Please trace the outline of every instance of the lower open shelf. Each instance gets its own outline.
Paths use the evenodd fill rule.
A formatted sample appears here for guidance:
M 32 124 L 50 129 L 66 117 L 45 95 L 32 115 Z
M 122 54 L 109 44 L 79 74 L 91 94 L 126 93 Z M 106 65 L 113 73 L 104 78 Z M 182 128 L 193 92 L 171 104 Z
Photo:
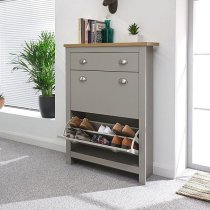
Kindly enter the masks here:
M 138 156 L 139 155 L 139 151 L 137 150 L 125 149 L 111 146 L 99 144 L 93 142 L 80 140 L 78 139 L 69 138 L 65 136 L 62 136 L 62 138 L 66 138 L 64 139 L 71 141 L 73 143 L 80 143 L 85 145 L 89 145 L 93 147 L 102 148 L 108 150 L 110 150 L 112 152 L 117 152 L 126 153 L 132 155 Z
M 125 171 L 137 174 L 139 174 L 139 158 L 136 156 L 127 154 L 119 153 L 113 153 L 113 152 L 109 150 L 105 150 L 101 148 L 97 148 L 82 144 L 77 144 L 71 151 L 71 158 L 73 158 L 93 163 L 98 164 L 109 167 Z

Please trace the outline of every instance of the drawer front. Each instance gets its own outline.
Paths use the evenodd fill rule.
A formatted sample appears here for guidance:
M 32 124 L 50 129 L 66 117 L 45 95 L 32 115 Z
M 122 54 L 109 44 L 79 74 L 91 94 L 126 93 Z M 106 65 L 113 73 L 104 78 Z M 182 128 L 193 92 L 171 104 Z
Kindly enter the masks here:
M 113 71 L 134 72 L 138 72 L 138 53 L 71 53 L 71 69 L 76 70 L 92 70 Z
M 100 114 L 118 116 L 130 118 L 138 119 L 138 73 L 113 72 L 87 71 L 71 71 L 71 109 L 77 111 L 82 111 L 92 113 L 96 113 Z

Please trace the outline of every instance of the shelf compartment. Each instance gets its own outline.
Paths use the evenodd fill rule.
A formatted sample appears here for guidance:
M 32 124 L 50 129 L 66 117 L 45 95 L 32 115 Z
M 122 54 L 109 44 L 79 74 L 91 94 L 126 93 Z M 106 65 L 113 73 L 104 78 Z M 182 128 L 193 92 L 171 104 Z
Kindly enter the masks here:
M 72 129 L 79 130 L 79 129 L 83 131 L 92 135 L 96 134 L 99 135 L 110 137 L 114 138 L 112 137 L 117 136 L 123 139 L 124 138 L 126 137 L 127 138 L 131 140 L 133 140 L 133 138 L 119 135 L 115 134 L 110 134 L 102 133 L 95 131 L 88 130 L 77 128 L 71 127 Z
M 71 157 L 77 159 L 93 163 L 102 165 L 104 166 L 113 168 L 125 171 L 132 173 L 139 174 L 139 160 L 137 156 L 132 156 L 127 154 L 119 153 L 113 153 L 113 152 L 109 150 L 99 149 L 94 148 L 87 145 L 78 145 L 78 146 L 71 150 Z
M 67 136 L 62 136 L 62 138 L 66 138 L 64 139 L 68 140 L 73 143 L 78 143 L 91 146 L 94 147 L 105 149 L 111 151 L 113 154 L 113 152 L 118 153 L 120 152 L 123 153 L 135 156 L 138 156 L 139 155 L 139 151 L 137 150 L 132 150 L 134 151 L 128 150 L 121 148 L 105 145 L 99 144 L 92 142 L 80 140 L 66 137 Z
M 105 136 L 109 137 L 113 137 L 112 138 L 117 135 L 118 137 L 123 138 L 127 137 L 128 139 L 132 140 L 135 138 L 124 136 L 125 135 L 110 134 L 102 133 L 95 131 L 87 130 L 79 128 L 75 128 L 70 126 L 70 125 L 67 124 L 66 127 L 66 129 L 70 128 L 70 127 L 73 129 L 77 129 L 75 130 L 81 129 L 83 131 L 92 135 L 96 134 Z M 114 125 L 114 124 L 107 123 L 95 121 L 90 121 L 96 130 L 98 130 L 101 125 L 108 126 L 112 129 Z M 134 131 L 135 133 L 138 132 L 138 128 L 132 127 L 131 127 Z M 138 144 L 138 141 L 137 142 Z

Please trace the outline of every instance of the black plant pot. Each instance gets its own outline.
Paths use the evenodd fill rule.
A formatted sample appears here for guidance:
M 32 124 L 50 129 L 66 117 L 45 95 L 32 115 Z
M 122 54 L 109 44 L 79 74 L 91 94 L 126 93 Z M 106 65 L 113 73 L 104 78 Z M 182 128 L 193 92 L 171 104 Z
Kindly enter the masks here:
M 55 95 L 51 96 L 44 96 L 40 95 L 39 98 L 39 104 L 41 115 L 44 118 L 55 118 Z

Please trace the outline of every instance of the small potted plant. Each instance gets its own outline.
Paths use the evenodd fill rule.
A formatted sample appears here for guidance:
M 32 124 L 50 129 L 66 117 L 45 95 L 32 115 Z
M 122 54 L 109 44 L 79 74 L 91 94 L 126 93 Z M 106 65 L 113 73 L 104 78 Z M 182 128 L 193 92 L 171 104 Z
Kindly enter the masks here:
M 3 94 L 0 94 L 0 109 L 3 108 L 5 101 Z
M 35 86 L 33 88 L 41 93 L 39 97 L 39 105 L 41 114 L 43 118 L 55 118 L 55 94 L 54 96 L 55 84 L 55 38 L 54 33 L 48 32 L 42 32 L 37 41 L 32 41 L 26 42 L 24 46 L 22 51 L 18 54 L 11 54 L 15 56 L 11 63 L 16 65 L 12 70 L 21 70 L 27 73 L 29 77 L 28 82 L 32 82 Z
M 132 42 L 138 42 L 139 40 L 139 27 L 136 23 L 132 23 L 134 24 L 129 25 L 128 32 L 129 30 L 129 41 Z

